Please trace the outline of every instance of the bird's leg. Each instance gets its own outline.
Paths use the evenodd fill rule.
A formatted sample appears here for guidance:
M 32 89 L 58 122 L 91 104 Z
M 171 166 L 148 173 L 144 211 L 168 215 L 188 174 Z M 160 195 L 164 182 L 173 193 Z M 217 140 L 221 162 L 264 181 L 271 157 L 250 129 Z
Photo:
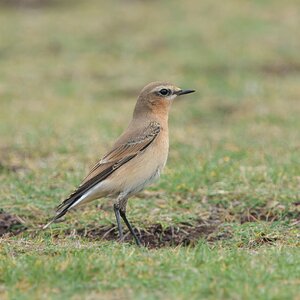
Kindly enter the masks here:
M 124 221 L 127 226 L 129 230 L 133 236 L 137 245 L 139 246 L 143 246 L 142 245 L 139 239 L 134 231 L 134 230 L 128 220 L 126 216 L 125 210 L 124 212 L 121 208 L 119 211 L 120 215 Z
M 123 239 L 123 232 L 121 223 L 120 214 L 120 210 L 116 204 L 114 204 L 114 210 L 116 218 L 117 224 L 119 234 L 119 238 L 121 242 Z

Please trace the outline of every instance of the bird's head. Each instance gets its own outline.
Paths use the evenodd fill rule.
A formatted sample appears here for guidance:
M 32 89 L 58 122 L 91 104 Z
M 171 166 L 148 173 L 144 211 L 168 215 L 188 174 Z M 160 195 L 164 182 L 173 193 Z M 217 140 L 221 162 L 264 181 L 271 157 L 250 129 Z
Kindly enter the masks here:
M 135 113 L 140 113 L 150 111 L 157 114 L 167 114 L 171 105 L 173 101 L 176 97 L 195 92 L 195 90 L 188 89 L 184 90 L 178 87 L 173 84 L 166 82 L 152 82 L 143 88 L 138 98 L 135 110 Z

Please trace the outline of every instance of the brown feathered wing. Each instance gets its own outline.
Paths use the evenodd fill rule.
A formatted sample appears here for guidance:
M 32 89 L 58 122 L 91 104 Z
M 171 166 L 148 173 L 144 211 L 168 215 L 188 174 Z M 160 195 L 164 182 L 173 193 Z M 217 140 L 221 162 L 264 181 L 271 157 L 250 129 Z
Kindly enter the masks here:
M 57 219 L 63 216 L 75 202 L 89 190 L 108 177 L 115 171 L 142 152 L 153 142 L 160 132 L 160 124 L 156 122 L 151 122 L 148 126 L 141 130 L 135 132 L 123 143 L 116 143 L 114 148 L 109 152 L 94 166 L 86 177 L 75 191 L 57 207 L 57 215 L 45 227 L 45 228 Z M 123 140 L 122 136 L 118 140 Z

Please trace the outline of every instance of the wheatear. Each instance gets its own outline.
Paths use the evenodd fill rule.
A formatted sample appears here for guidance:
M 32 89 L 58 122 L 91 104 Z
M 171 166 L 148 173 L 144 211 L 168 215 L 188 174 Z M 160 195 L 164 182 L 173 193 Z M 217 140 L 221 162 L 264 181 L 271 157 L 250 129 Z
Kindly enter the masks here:
M 123 234 L 120 216 L 121 216 L 135 240 L 138 246 L 142 244 L 133 229 L 126 216 L 126 206 L 129 197 L 139 192 L 159 177 L 166 163 L 169 149 L 168 122 L 168 116 L 171 105 L 173 101 L 176 97 L 194 92 L 194 90 L 183 90 L 167 82 L 153 82 L 144 87 L 139 96 L 133 113 L 133 117 L 128 127 L 125 131 L 117 140 L 112 148 L 91 170 L 76 190 L 65 200 L 57 207 L 57 215 L 43 228 L 47 228 L 51 223 L 65 215 L 69 210 L 87 203 L 93 200 L 108 196 L 116 197 L 113 206 L 116 218 L 120 240 L 123 240 Z

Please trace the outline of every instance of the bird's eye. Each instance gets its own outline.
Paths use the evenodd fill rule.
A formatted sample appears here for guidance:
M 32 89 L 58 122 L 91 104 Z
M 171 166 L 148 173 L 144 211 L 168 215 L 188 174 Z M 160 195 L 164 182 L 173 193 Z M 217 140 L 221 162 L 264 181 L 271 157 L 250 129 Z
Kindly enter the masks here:
M 171 91 L 168 89 L 164 89 L 164 88 L 160 90 L 159 93 L 159 94 L 163 96 L 167 96 L 171 94 Z

